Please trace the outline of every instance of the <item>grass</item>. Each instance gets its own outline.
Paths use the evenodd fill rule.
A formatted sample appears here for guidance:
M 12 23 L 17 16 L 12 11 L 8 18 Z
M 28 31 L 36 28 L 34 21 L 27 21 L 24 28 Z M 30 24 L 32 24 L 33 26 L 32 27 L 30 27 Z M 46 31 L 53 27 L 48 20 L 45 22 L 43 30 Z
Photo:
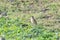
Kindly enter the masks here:
M 6 0 L 0 0 L 0 12 L 5 12 L 6 11 L 8 15 L 8 18 L 3 17 L 1 18 L 0 19 L 0 35 L 4 35 L 6 39 L 7 40 L 56 40 L 57 38 L 55 37 L 59 36 L 60 38 L 60 24 L 59 26 L 60 22 L 60 8 L 59 10 L 60 6 L 60 1 L 58 0 L 54 1 L 56 0 L 48 0 L 50 1 L 46 0 L 39 0 L 41 1 L 37 0 L 39 1 L 35 0 L 22 0 L 24 1 L 20 0 L 16 0 L 12 2 L 10 0 L 9 2 Z M 33 16 L 34 16 L 37 21 L 38 25 L 32 25 L 30 21 L 30 17 Z M 58 34 L 59 32 L 59 35 L 56 35 L 56 29 Z M 47 9 L 45 8 L 50 9 L 45 11 L 43 10 L 45 9 Z
M 1 30 L 0 28 L 0 33 L 1 35 L 5 35 L 6 40 L 31 40 L 35 39 L 36 40 L 41 40 L 39 39 L 44 40 L 51 40 L 49 39 L 54 40 L 56 40 L 56 37 L 55 32 L 53 32 L 50 30 L 45 29 L 42 25 L 30 26 L 32 25 L 24 26 L 23 27 L 24 23 L 20 23 L 22 22 L 18 20 L 20 19 L 11 19 L 7 20 L 4 18 L 1 19 L 3 20 L 0 20 L 1 21 L 0 26 Z

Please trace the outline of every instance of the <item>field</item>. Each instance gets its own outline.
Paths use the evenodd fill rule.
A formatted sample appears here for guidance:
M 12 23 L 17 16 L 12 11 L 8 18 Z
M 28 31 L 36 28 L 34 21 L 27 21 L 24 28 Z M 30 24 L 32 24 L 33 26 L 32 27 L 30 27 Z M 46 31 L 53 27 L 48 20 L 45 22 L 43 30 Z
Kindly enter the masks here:
M 5 39 L 8 40 L 58 40 L 60 37 L 60 0 L 0 0 L 0 16 L 1 16 L 1 14 L 6 12 L 7 13 L 7 17 L 5 16 L 4 16 L 0 17 L 0 31 L 0 35 L 4 35 Z M 37 25 L 32 24 L 30 21 L 31 16 L 34 16 L 37 22 Z

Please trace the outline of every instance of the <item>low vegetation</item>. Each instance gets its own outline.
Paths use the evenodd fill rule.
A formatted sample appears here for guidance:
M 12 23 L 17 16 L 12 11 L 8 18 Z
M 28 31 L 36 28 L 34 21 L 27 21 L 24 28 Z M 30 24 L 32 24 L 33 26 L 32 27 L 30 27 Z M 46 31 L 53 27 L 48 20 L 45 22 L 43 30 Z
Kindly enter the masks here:
M 0 16 L 1 16 L 2 13 L 2 17 L 0 17 L 0 30 L 0 35 L 4 35 L 5 39 L 8 40 L 55 40 L 59 39 L 60 35 L 60 8 L 59 10 L 60 6 L 60 1 L 58 0 L 0 0 Z M 31 16 L 34 16 L 37 22 L 37 25 L 33 25 L 30 21 Z M 7 13 L 6 15 L 4 14 Z

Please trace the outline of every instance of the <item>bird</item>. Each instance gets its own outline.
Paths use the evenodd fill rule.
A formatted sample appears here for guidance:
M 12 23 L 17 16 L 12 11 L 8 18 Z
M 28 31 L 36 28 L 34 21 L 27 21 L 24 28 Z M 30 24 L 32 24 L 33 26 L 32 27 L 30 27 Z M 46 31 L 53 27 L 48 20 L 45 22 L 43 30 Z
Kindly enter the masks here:
M 31 16 L 31 20 L 30 18 L 32 24 L 37 25 L 37 22 L 35 18 L 33 17 L 35 16 Z

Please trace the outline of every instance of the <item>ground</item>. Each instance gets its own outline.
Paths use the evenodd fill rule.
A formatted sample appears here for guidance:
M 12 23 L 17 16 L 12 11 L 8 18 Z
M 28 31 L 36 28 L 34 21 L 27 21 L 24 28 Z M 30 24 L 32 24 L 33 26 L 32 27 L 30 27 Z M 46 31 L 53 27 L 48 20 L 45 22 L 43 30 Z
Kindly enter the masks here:
M 1 18 L 0 19 L 0 35 L 4 35 L 6 39 L 7 40 L 56 40 L 57 38 L 55 37 L 60 36 L 60 0 L 0 0 L 0 14 L 2 12 L 6 12 L 8 17 L 5 17 L 5 16 Z M 30 20 L 31 16 L 34 16 L 37 22 L 37 25 L 35 25 L 31 24 Z M 59 35 L 56 35 L 57 32 Z

